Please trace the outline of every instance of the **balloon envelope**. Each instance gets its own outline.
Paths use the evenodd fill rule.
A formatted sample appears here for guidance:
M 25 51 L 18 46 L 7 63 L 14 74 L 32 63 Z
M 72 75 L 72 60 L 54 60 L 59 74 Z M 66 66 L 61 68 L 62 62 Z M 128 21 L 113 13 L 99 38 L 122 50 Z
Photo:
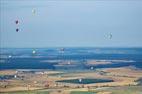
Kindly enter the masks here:
M 17 32 L 20 30 L 17 28 L 16 31 Z
M 17 20 L 14 22 L 17 24 L 20 22 Z
M 112 38 L 112 34 L 110 34 L 109 37 L 110 40 Z
M 35 8 L 34 10 L 33 8 L 32 13 L 35 14 L 36 12 Z
M 37 52 L 34 50 L 31 52 L 34 54 Z

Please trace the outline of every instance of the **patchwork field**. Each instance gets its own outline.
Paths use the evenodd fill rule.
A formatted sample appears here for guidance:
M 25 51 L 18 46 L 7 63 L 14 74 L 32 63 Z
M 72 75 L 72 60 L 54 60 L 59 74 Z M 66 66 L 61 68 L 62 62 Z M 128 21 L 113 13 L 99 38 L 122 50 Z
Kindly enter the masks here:
M 122 67 L 120 68 L 112 68 L 92 70 L 88 70 L 83 72 L 79 71 L 73 72 L 74 71 L 69 72 L 61 71 L 41 70 L 32 71 L 30 70 L 1 70 L 0 73 L 0 92 L 3 94 L 51 94 L 141 94 L 142 92 L 142 88 L 140 80 L 142 77 L 142 71 L 131 67 Z M 106 80 L 101 80 L 104 79 Z

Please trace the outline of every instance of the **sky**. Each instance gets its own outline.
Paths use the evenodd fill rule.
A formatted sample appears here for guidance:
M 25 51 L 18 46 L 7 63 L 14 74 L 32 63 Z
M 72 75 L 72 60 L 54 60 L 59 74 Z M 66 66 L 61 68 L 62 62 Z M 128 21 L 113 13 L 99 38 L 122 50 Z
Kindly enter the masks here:
M 13 47 L 17 48 L 44 47 L 142 47 L 142 1 L 140 0 L 82 0 L 26 0 L 0 0 L 0 47 L 9 47 L 7 48 Z M 19 24 L 15 24 L 15 20 L 19 20 Z M 20 32 L 16 32 L 16 28 L 18 28 Z M 112 36 L 112 38 L 109 38 L 110 33 Z M 31 12 L 35 9 L 35 13 Z

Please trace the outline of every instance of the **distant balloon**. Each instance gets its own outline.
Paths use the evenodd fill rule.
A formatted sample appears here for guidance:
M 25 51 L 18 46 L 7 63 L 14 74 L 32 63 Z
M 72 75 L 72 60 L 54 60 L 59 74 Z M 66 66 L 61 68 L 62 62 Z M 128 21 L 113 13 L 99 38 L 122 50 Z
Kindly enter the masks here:
M 17 78 L 17 75 L 14 75 L 14 78 Z
M 13 56 L 10 55 L 7 57 L 11 58 Z
M 95 68 L 93 67 L 89 68 L 92 70 Z
M 34 50 L 33 49 L 32 54 L 35 54 L 37 52 Z
M 113 38 L 112 37 L 112 34 L 109 34 L 109 39 Z
M 20 22 L 17 20 L 14 22 L 17 24 Z
M 35 14 L 36 12 L 35 8 L 34 10 L 33 8 L 32 13 Z
M 82 81 L 81 77 L 79 80 L 80 84 Z
M 17 32 L 20 30 L 17 28 L 16 31 Z

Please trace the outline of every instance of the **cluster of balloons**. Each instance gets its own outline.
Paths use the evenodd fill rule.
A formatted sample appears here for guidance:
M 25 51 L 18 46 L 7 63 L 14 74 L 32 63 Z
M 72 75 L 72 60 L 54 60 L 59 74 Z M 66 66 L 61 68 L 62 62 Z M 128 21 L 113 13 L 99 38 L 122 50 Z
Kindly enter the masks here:
M 18 25 L 19 24 L 19 20 L 15 20 L 15 24 Z M 34 10 L 33 8 L 32 13 L 35 14 L 36 12 L 35 8 Z M 19 32 L 19 28 L 16 28 L 16 32 Z
M 107 33 L 109 34 L 105 34 L 105 38 L 108 39 L 112 39 L 112 33 Z
M 17 21 L 16 19 L 15 24 L 18 25 L 19 23 L 18 19 Z M 16 28 L 16 32 L 20 31 L 19 30 L 19 28 Z

